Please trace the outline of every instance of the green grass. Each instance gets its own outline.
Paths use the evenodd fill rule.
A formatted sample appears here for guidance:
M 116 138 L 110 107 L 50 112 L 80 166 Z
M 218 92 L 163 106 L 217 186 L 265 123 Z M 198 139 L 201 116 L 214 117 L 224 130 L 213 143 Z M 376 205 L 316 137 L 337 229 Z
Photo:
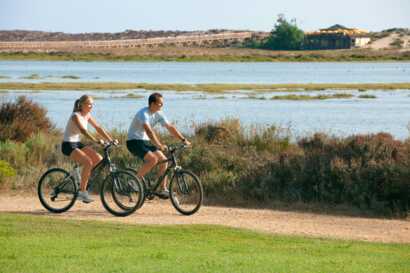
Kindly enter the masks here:
M 389 244 L 320 239 L 311 239 L 299 237 L 266 235 L 244 230 L 213 226 L 199 225 L 191 226 L 155 226 L 116 224 L 98 222 L 63 220 L 50 217 L 0 214 L 0 267 L 2 273 L 17 272 L 88 272 L 262 272 L 409 272 L 410 264 L 410 244 Z
M 139 83 L 93 82 L 75 82 L 53 83 L 50 82 L 38 83 L 4 82 L 0 84 L 0 91 L 3 90 L 118 90 L 141 89 L 155 91 L 197 91 L 215 93 L 243 90 L 262 92 L 266 92 L 285 91 L 289 92 L 312 91 L 335 90 L 391 90 L 410 89 L 410 83 L 375 83 L 353 84 L 330 83 L 326 84 L 160 84 Z

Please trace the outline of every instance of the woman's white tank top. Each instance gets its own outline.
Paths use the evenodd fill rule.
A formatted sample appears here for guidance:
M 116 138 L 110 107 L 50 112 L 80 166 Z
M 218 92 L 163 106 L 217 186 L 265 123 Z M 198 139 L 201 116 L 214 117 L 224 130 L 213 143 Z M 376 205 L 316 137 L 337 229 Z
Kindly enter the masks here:
M 74 112 L 70 117 L 65 129 L 64 136 L 64 142 L 80 142 L 81 131 L 73 120 L 72 117 L 76 114 L 79 118 L 80 123 L 86 128 L 87 128 L 88 124 L 88 114 L 85 118 L 79 113 L 78 112 Z

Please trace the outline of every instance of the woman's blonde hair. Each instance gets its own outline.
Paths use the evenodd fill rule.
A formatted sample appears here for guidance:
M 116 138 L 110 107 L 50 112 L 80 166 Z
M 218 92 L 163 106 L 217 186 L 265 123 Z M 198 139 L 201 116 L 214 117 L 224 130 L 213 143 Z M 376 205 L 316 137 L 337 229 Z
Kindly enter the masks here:
M 83 103 L 90 99 L 92 99 L 92 97 L 88 95 L 84 95 L 80 97 L 80 98 L 75 101 L 74 105 L 73 112 L 79 112 L 83 109 L 82 108 Z

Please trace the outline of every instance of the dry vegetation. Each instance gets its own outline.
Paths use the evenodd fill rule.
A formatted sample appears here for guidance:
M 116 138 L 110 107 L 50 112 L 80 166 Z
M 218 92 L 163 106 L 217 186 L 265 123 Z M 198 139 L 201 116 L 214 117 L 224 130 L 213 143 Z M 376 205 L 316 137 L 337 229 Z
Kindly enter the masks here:
M 320 134 L 301 138 L 297 143 L 291 142 L 291 136 L 289 131 L 274 126 L 246 132 L 238 120 L 225 120 L 218 123 L 198 124 L 194 135 L 188 136 L 193 143 L 193 149 L 181 157 L 181 164 L 199 175 L 203 182 L 207 202 L 228 205 L 240 204 L 245 207 L 254 204 L 269 204 L 273 202 L 282 202 L 286 204 L 320 204 L 326 206 L 348 205 L 374 214 L 406 216 L 410 206 L 410 139 L 400 141 L 385 133 L 369 135 L 357 135 L 341 138 Z M 1 120 L 1 128 L 15 124 L 28 130 L 24 135 L 10 135 L 8 131 L 0 131 L 0 152 L 3 161 L 0 165 L 0 185 L 8 189 L 34 189 L 38 178 L 50 166 L 67 166 L 67 160 L 60 152 L 61 134 L 40 130 L 40 125 L 33 128 L 32 124 L 44 124 L 49 126 L 47 118 L 43 115 L 36 115 L 28 121 L 25 114 L 28 110 L 41 114 L 44 110 L 39 106 L 21 98 L 16 104 L 3 104 L 2 109 L 18 109 L 22 115 L 10 115 L 9 119 Z M 136 168 L 140 163 L 123 148 L 115 150 L 111 157 L 122 167 L 131 166 Z M 111 132 L 124 144 L 126 140 L 126 133 Z M 161 136 L 165 143 L 171 143 L 169 137 Z

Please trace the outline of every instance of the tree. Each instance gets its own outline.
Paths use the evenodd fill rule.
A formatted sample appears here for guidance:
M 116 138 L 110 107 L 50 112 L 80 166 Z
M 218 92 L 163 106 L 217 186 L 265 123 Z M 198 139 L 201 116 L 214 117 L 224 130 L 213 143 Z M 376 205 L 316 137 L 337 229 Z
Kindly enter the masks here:
M 296 26 L 296 20 L 294 19 L 290 22 L 288 22 L 283 14 L 280 14 L 274 27 L 271 33 L 264 46 L 265 48 L 275 50 L 298 50 L 302 49 L 304 37 L 303 31 Z

